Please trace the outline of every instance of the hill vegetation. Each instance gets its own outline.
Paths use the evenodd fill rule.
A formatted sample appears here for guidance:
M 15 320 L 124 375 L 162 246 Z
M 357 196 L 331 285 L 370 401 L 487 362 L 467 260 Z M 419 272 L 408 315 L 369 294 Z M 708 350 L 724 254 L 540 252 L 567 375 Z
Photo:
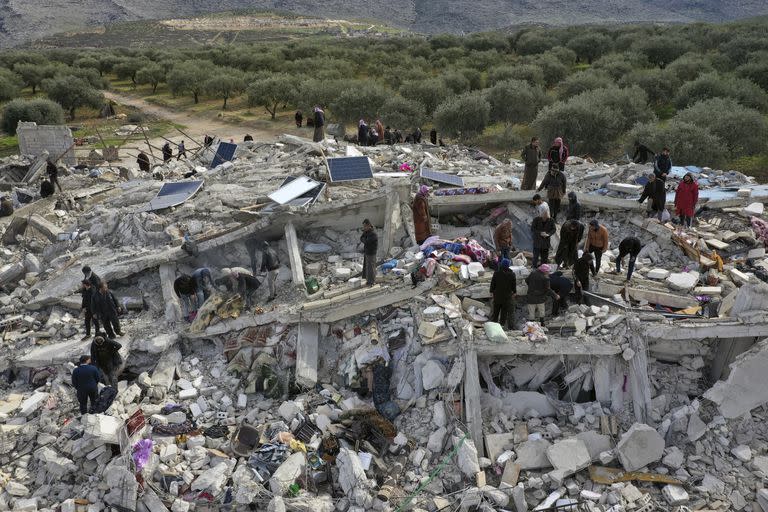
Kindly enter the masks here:
M 760 19 L 722 25 L 583 27 L 524 30 L 511 35 L 497 32 L 457 36 L 366 38 L 345 39 L 313 38 L 291 41 L 182 49 L 132 49 L 7 51 L 0 54 L 0 101 L 44 95 L 60 104 L 70 117 L 101 102 L 99 90 L 113 84 L 173 108 L 213 112 L 246 122 L 285 122 L 297 108 L 308 113 L 314 104 L 324 105 L 329 121 L 354 125 L 360 117 L 377 118 L 406 132 L 419 125 L 423 129 L 435 124 L 442 137 L 458 139 L 506 155 L 516 155 L 532 134 L 541 136 L 545 145 L 562 135 L 574 154 L 606 159 L 624 156 L 638 140 L 657 150 L 669 145 L 676 163 L 728 167 L 756 174 L 768 169 L 768 21 Z M 17 102 L 12 103 L 12 114 L 29 111 Z

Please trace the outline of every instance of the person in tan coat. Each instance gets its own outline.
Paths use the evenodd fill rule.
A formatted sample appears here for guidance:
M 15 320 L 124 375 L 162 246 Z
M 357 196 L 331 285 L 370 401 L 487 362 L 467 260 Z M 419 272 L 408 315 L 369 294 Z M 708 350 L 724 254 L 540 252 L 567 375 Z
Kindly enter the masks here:
M 602 255 L 609 249 L 609 234 L 607 228 L 599 223 L 595 218 L 590 223 L 590 228 L 588 231 L 587 237 L 584 248 L 584 253 L 593 253 L 595 260 L 592 272 L 595 276 L 599 271 L 601 264 Z
M 512 248 L 512 221 L 509 219 L 504 219 L 496 228 L 494 232 L 494 241 L 497 253 L 501 259 L 510 259 L 510 252 Z
M 421 185 L 418 192 L 415 197 L 412 204 L 412 210 L 416 241 L 420 245 L 428 238 L 432 235 L 428 200 L 429 188 L 425 185 Z

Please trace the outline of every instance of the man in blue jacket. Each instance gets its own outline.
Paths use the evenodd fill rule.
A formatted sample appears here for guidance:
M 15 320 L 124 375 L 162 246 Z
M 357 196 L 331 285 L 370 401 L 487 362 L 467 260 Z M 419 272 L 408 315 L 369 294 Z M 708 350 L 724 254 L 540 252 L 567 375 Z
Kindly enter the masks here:
M 79 403 L 80 413 L 85 414 L 90 411 L 92 411 L 98 397 L 98 385 L 101 373 L 97 367 L 91 364 L 91 357 L 87 355 L 82 355 L 79 361 L 79 365 L 72 371 L 72 384 L 76 391 L 76 395 Z M 90 400 L 90 410 L 88 407 L 88 400 Z

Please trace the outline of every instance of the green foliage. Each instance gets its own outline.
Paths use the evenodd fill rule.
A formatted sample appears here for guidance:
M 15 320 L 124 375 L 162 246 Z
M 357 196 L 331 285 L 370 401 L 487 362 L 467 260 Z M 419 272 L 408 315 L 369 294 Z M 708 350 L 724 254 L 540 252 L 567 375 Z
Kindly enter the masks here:
M 203 88 L 206 93 L 211 96 L 223 99 L 223 109 L 227 109 L 227 103 L 229 98 L 243 92 L 246 88 L 246 84 L 243 73 L 231 68 L 223 68 L 212 75 L 204 84 Z M 293 93 L 289 91 L 286 97 L 291 97 Z
M 714 71 L 711 61 L 707 56 L 693 53 L 688 53 L 679 57 L 673 61 L 667 66 L 667 70 L 683 82 L 694 80 L 703 74 Z
M 10 70 L 4 69 L 0 69 L 0 101 L 6 101 L 17 97 L 20 93 L 23 86 L 23 82 L 20 76 Z
M 391 93 L 378 83 L 372 82 L 362 82 L 346 89 L 342 91 L 336 100 L 331 103 L 332 111 L 335 117 L 345 122 L 354 122 L 362 117 L 367 118 L 374 118 L 378 116 L 382 106 Z
M 511 79 L 523 80 L 533 85 L 543 85 L 545 82 L 544 72 L 542 68 L 534 64 L 523 64 L 521 65 L 517 65 L 512 68 L 512 72 L 509 77 Z
M 552 53 L 547 53 L 531 57 L 531 63 L 541 68 L 543 75 L 545 85 L 549 87 L 554 86 L 565 78 L 569 71 L 566 65 Z
M 605 55 L 599 59 L 593 64 L 592 68 L 608 74 L 612 79 L 617 80 L 634 70 L 648 67 L 648 62 L 644 55 L 632 52 L 626 52 L 622 53 L 613 53 Z
M 491 107 L 491 121 L 500 121 L 508 124 L 525 123 L 531 121 L 539 110 L 547 101 L 546 94 L 542 88 L 520 80 L 509 80 L 498 83 L 489 89 L 486 97 Z
M 349 86 L 348 80 L 324 80 L 311 78 L 298 83 L 296 95 L 293 102 L 297 107 L 308 111 L 315 105 L 319 105 L 326 108 Z
M 675 102 L 679 110 L 705 99 L 714 98 L 731 98 L 748 107 L 754 108 L 763 112 L 768 112 L 768 93 L 753 82 L 747 79 L 739 78 L 729 75 L 721 75 L 717 73 L 708 73 L 692 81 L 683 84 L 678 93 Z
M 756 83 L 766 91 L 768 91 L 768 51 L 764 51 L 760 52 L 756 52 L 753 57 L 745 64 L 738 67 L 735 71 L 738 76 L 748 79 Z
M 104 80 L 99 74 L 97 70 L 90 68 L 82 68 L 61 66 L 59 67 L 52 67 L 55 71 L 53 77 L 74 77 L 79 78 L 87 82 L 92 87 L 98 89 L 103 89 L 105 86 Z
M 4 132 L 10 135 L 14 135 L 19 121 L 31 122 L 35 122 L 39 125 L 58 125 L 64 123 L 64 114 L 63 110 L 59 104 L 46 99 L 39 98 L 30 100 L 15 99 L 9 102 L 3 107 L 1 127 Z
M 161 65 L 156 63 L 151 63 L 138 70 L 136 76 L 136 84 L 148 84 L 152 86 L 152 93 L 155 93 L 159 84 L 165 80 L 167 72 L 165 68 Z
M 566 46 L 575 52 L 579 61 L 585 61 L 591 64 L 596 59 L 608 51 L 613 41 L 611 37 L 598 32 L 588 31 L 569 40 Z
M 130 79 L 134 86 L 137 84 L 136 78 L 138 71 L 146 66 L 149 61 L 144 58 L 127 58 L 118 62 L 113 66 L 113 70 L 119 79 Z
M 383 104 L 380 111 L 380 116 L 384 124 L 397 128 L 408 129 L 421 126 L 425 120 L 425 111 L 424 106 L 415 101 L 404 98 L 400 96 L 390 96 Z
M 542 53 L 558 45 L 559 41 L 548 31 L 538 30 L 530 30 L 522 33 L 518 38 L 514 46 L 517 52 L 521 55 L 529 55 Z
M 427 115 L 431 115 L 439 104 L 443 102 L 454 93 L 446 86 L 444 81 L 437 78 L 433 78 L 421 81 L 410 81 L 406 82 L 400 87 L 399 92 L 403 97 L 414 101 L 424 106 Z
M 483 95 L 477 92 L 471 92 L 450 98 L 438 106 L 433 117 L 438 131 L 449 136 L 455 136 L 467 140 L 482 133 L 490 120 L 490 105 Z
M 89 57 L 84 57 L 76 60 L 73 64 L 74 67 L 83 68 L 89 68 L 94 69 L 98 72 L 100 69 L 100 61 L 95 57 L 87 56 Z
M 627 134 L 628 148 L 631 141 L 640 140 L 650 147 L 654 148 L 669 147 L 674 161 L 682 165 L 718 166 L 726 161 L 727 153 L 723 150 L 724 142 L 704 127 L 698 126 L 675 119 L 664 125 L 659 125 L 651 123 L 640 124 L 635 127 Z
M 732 62 L 733 66 L 737 66 L 746 63 L 750 54 L 756 52 L 763 50 L 768 50 L 768 39 L 764 28 L 761 30 L 757 30 L 744 34 L 738 35 L 729 41 L 722 44 L 719 48 L 722 53 Z
M 676 76 L 668 69 L 663 69 L 654 68 L 650 69 L 642 69 L 632 71 L 619 80 L 619 84 L 623 87 L 628 87 L 634 85 L 639 86 L 647 95 L 650 103 L 654 105 L 659 105 L 668 103 L 672 101 L 680 86 L 680 83 Z
M 45 78 L 49 78 L 51 76 L 46 73 L 46 67 L 38 64 L 23 63 L 19 63 L 14 66 L 13 70 L 21 77 L 25 86 L 32 88 L 32 93 L 36 95 L 37 89 Z
M 470 88 L 470 83 L 463 73 L 456 71 L 450 71 L 441 75 L 441 78 L 446 87 L 455 94 L 459 94 L 468 91 Z
M 587 91 L 615 86 L 614 80 L 606 73 L 601 71 L 584 70 L 573 74 L 569 76 L 559 84 L 557 90 L 559 99 L 566 99 L 577 95 Z
M 694 104 L 676 115 L 675 120 L 707 129 L 711 133 L 722 140 L 729 157 L 733 158 L 742 155 L 753 155 L 768 151 L 768 121 L 757 111 L 739 104 L 734 99 L 712 98 Z
M 639 41 L 632 46 L 634 50 L 646 56 L 649 62 L 663 69 L 667 65 L 688 51 L 691 47 L 690 43 L 678 36 L 669 34 L 671 35 L 659 35 L 646 38 Z
M 74 119 L 77 108 L 84 107 L 98 108 L 102 106 L 103 100 L 103 95 L 95 89 L 84 79 L 72 76 L 56 76 L 56 77 L 44 80 L 41 86 L 50 99 L 58 103 L 66 110 L 68 110 L 70 119 Z
M 275 119 L 277 110 L 279 105 L 291 102 L 296 96 L 296 89 L 292 79 L 289 75 L 283 74 L 276 74 L 256 81 L 250 84 L 246 89 L 249 105 L 253 106 L 258 105 L 262 106 L 270 113 L 273 120 Z
M 199 101 L 199 96 L 205 91 L 205 85 L 215 68 L 212 62 L 207 60 L 188 60 L 178 64 L 168 73 L 167 80 L 168 87 L 174 95 L 185 94 L 191 94 L 196 105 Z

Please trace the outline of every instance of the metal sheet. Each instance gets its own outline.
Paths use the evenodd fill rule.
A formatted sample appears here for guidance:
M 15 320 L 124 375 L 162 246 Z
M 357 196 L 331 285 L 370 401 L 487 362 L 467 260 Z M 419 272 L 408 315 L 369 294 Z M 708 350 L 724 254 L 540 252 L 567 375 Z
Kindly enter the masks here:
M 237 148 L 237 144 L 222 142 L 220 142 L 217 149 L 214 157 L 211 163 L 210 168 L 212 169 L 220 165 L 226 161 L 232 161 L 234 157 L 235 152 Z
M 137 212 L 145 212 L 159 210 L 179 205 L 183 203 L 195 195 L 203 185 L 204 181 L 200 180 L 191 181 L 164 183 L 155 198 L 139 208 Z
M 420 177 L 437 182 L 459 187 L 464 187 L 464 179 L 458 176 L 437 171 L 424 167 L 422 167 L 420 171 Z
M 285 204 L 292 200 L 301 196 L 318 186 L 320 183 L 303 176 L 299 176 L 293 180 L 283 184 L 278 190 L 268 195 L 271 200 L 279 204 Z
M 372 178 L 373 175 L 369 159 L 364 156 L 360 157 L 345 157 L 331 158 L 327 159 L 330 179 L 331 182 L 338 182 L 368 179 Z

